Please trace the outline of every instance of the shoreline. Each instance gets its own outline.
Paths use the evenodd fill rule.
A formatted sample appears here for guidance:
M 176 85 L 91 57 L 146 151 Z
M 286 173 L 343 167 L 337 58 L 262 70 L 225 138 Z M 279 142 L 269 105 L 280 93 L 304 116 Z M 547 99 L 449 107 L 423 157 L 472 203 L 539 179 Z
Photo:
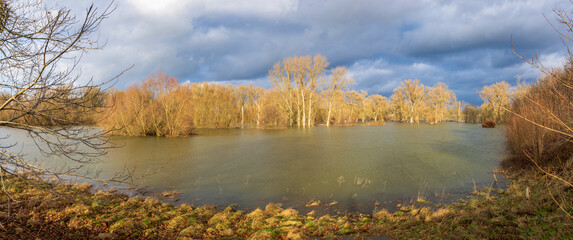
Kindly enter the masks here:
M 554 212 L 548 216 L 531 210 L 531 201 L 523 201 L 523 188 L 535 182 L 523 177 L 509 179 L 507 190 L 498 190 L 498 196 L 488 196 L 483 192 L 436 209 L 406 205 L 394 212 L 381 210 L 373 214 L 347 213 L 340 215 L 319 214 L 315 211 L 305 214 L 291 208 L 284 209 L 276 204 L 270 203 L 263 209 L 259 208 L 249 212 L 239 210 L 233 205 L 222 208 L 207 205 L 195 207 L 184 204 L 177 206 L 153 198 L 129 197 L 125 195 L 100 191 L 92 194 L 90 184 L 49 184 L 20 178 L 16 176 L 3 176 L 6 189 L 14 199 L 22 199 L 18 202 L 11 202 L 5 194 L 1 196 L 0 222 L 5 227 L 0 232 L 0 236 L 9 239 L 15 238 L 56 237 L 65 239 L 84 238 L 107 239 L 159 239 L 190 238 L 213 239 L 223 238 L 232 239 L 298 239 L 343 236 L 386 236 L 394 238 L 470 237 L 485 238 L 513 238 L 517 236 L 542 237 L 573 237 L 573 220 L 565 221 L 567 216 Z M 531 197 L 544 197 L 535 195 L 543 186 L 531 186 Z M 516 224 L 514 220 L 526 217 L 528 225 Z
M 340 215 L 351 214 L 355 213 L 372 215 L 379 210 L 385 210 L 391 212 L 399 211 L 402 206 L 411 205 L 418 207 L 428 207 L 435 210 L 445 205 L 449 205 L 453 204 L 460 199 L 466 199 L 476 196 L 484 196 L 488 194 L 494 195 L 507 188 L 507 180 L 504 174 L 496 170 L 492 170 L 497 174 L 496 183 L 493 179 L 489 181 L 476 182 L 476 189 L 470 190 L 471 186 L 462 186 L 441 192 L 428 192 L 420 196 L 382 196 L 379 198 L 372 198 L 367 205 L 355 205 L 349 206 L 348 203 L 336 201 L 336 199 L 328 199 L 328 201 L 318 200 L 312 199 L 306 202 L 280 201 L 270 201 L 260 200 L 255 204 L 248 207 L 244 207 L 240 204 L 231 202 L 227 204 L 203 202 L 187 198 L 181 198 L 181 190 L 177 189 L 162 191 L 145 187 L 140 188 L 136 187 L 133 188 L 109 185 L 105 186 L 97 182 L 87 182 L 93 185 L 92 193 L 99 191 L 109 192 L 123 194 L 131 198 L 137 197 L 148 198 L 154 198 L 160 201 L 178 206 L 185 204 L 195 206 L 215 206 L 218 208 L 223 209 L 230 205 L 236 206 L 235 209 L 247 212 L 253 211 L 259 208 L 263 208 L 270 203 L 276 204 L 284 208 L 291 208 L 303 214 L 314 211 L 321 214 Z M 83 184 L 81 180 L 65 181 L 64 184 Z

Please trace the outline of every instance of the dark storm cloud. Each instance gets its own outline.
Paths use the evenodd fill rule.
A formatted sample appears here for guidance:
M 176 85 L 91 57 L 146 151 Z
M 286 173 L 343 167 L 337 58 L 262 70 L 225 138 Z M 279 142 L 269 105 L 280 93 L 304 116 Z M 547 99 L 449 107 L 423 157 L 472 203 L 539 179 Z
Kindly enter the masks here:
M 104 80 L 132 64 L 136 66 L 122 77 L 117 87 L 124 88 L 160 70 L 184 81 L 207 81 L 238 84 L 247 82 L 269 87 L 264 77 L 275 62 L 289 56 L 322 54 L 327 57 L 332 66 L 347 65 L 356 81 L 354 88 L 389 96 L 401 80 L 418 79 L 427 86 L 443 81 L 462 99 L 479 104 L 476 91 L 485 85 L 504 80 L 513 83 L 519 77 L 532 82 L 540 74 L 520 60 L 511 52 L 510 39 L 512 35 L 517 52 L 529 58 L 536 53 L 550 64 L 558 65 L 564 55 L 561 41 L 544 18 L 543 13 L 551 20 L 553 7 L 571 9 L 571 4 L 566 0 L 552 1 L 525 0 L 507 1 L 319 1 L 176 1 L 127 0 L 117 2 L 117 9 L 102 26 L 101 35 L 108 43 L 104 50 L 87 54 L 83 63 L 84 73 Z
M 511 35 L 521 46 L 528 47 L 544 48 L 553 44 L 546 39 L 547 35 L 552 35 L 552 30 L 545 21 L 542 14 L 550 13 L 552 6 L 546 1 L 457 1 L 438 4 L 431 4 L 430 10 L 417 21 L 424 21 L 419 27 L 405 32 L 400 46 L 404 52 L 414 56 L 428 54 L 445 54 L 472 49 L 490 49 L 507 48 L 510 44 Z

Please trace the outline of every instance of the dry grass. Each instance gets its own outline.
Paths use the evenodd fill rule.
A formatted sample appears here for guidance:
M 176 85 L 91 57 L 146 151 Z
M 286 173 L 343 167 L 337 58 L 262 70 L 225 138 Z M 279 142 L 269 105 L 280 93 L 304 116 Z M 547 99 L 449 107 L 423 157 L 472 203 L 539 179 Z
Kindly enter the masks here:
M 353 213 L 336 216 L 325 215 L 319 216 L 314 212 L 304 215 L 293 209 L 284 209 L 278 204 L 268 204 L 264 210 L 258 209 L 248 213 L 238 210 L 233 205 L 223 209 L 212 206 L 193 207 L 186 205 L 175 206 L 150 198 L 129 198 L 124 195 L 101 192 L 91 193 L 88 185 L 51 185 L 13 176 L 5 177 L 6 189 L 17 202 L 12 201 L 5 195 L 0 196 L 0 222 L 4 227 L 0 232 L 0 238 L 9 239 L 96 239 L 173 239 L 177 238 L 216 239 L 226 238 L 237 239 L 295 239 L 316 237 L 385 235 L 398 239 L 447 239 L 470 238 L 508 239 L 531 238 L 570 239 L 573 235 L 573 222 L 561 212 L 545 192 L 548 182 L 537 181 L 538 176 L 521 173 L 510 177 L 514 180 L 506 191 L 497 190 L 501 195 L 484 198 L 477 194 L 454 204 L 434 210 L 413 205 L 403 206 L 396 212 L 379 211 L 372 215 Z M 573 195 L 569 189 L 566 197 Z M 525 195 L 529 188 L 529 198 Z

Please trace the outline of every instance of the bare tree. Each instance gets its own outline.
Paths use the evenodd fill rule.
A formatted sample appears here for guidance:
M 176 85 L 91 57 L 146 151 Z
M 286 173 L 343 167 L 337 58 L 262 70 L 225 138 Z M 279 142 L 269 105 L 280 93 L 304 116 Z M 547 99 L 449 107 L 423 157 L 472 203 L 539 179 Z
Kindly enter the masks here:
M 277 103 L 281 110 L 286 113 L 289 122 L 288 126 L 293 126 L 295 115 L 293 105 L 295 105 L 295 91 L 293 85 L 294 79 L 292 59 L 288 58 L 274 64 L 272 69 L 269 70 L 268 77 L 271 82 L 273 86 L 277 91 L 280 97 L 280 101 Z
M 93 103 L 101 100 L 101 94 L 88 94 L 104 84 L 94 84 L 92 80 L 81 81 L 76 69 L 83 53 L 103 47 L 92 35 L 97 31 L 101 23 L 113 10 L 110 5 L 100 13 L 93 5 L 86 9 L 85 16 L 77 18 L 70 9 L 51 11 L 45 10 L 42 1 L 0 1 L 0 88 L 3 92 L 3 97 L 0 103 L 0 113 L 4 116 L 0 121 L 0 126 L 26 131 L 38 148 L 46 157 L 54 155 L 62 156 L 71 161 L 78 163 L 92 163 L 108 149 L 108 140 L 103 132 L 93 128 L 80 126 L 82 117 L 94 110 Z M 2 172 L 15 173 L 21 171 L 44 174 L 80 176 L 93 179 L 97 176 L 78 172 L 72 167 L 63 167 L 55 169 L 48 169 L 31 163 L 30 159 L 23 159 L 22 154 L 10 150 L 16 143 L 10 143 L 10 136 L 4 136 L 0 150 L 0 167 Z
M 312 126 L 312 104 L 315 93 L 321 84 L 321 78 L 324 70 L 328 65 L 327 59 L 319 54 L 313 57 L 309 56 L 304 56 L 300 57 L 296 56 L 284 59 L 280 62 L 277 62 L 269 72 L 268 77 L 272 84 L 279 92 L 282 96 L 281 101 L 279 105 L 284 112 L 287 112 L 289 120 L 289 126 L 292 126 L 295 119 L 298 127 Z
M 455 94 L 448 88 L 446 84 L 439 82 L 435 86 L 428 89 L 428 93 L 427 100 L 429 106 L 429 110 L 428 115 L 426 119 L 429 123 L 434 124 L 444 120 L 446 116 L 444 116 L 447 111 L 449 106 L 456 103 Z
M 355 81 L 350 77 L 348 75 L 348 71 L 345 67 L 341 66 L 331 69 L 330 79 L 328 83 L 328 89 L 326 89 L 328 96 L 328 109 L 326 125 L 328 127 L 330 124 L 333 102 L 335 95 L 336 91 L 343 90 L 347 87 L 347 85 L 352 83 Z
M 392 116 L 394 120 L 403 121 L 407 119 L 409 107 L 403 94 L 403 93 L 396 88 L 395 90 L 394 88 L 394 93 L 390 98 L 390 104 L 392 112 Z
M 421 108 L 424 103 L 427 96 L 428 90 L 423 85 L 419 83 L 419 80 L 406 80 L 401 82 L 399 87 L 394 90 L 395 94 L 400 93 L 404 98 L 408 106 L 407 111 L 407 115 L 409 123 L 415 123 L 413 122 L 419 123 L 421 116 Z
M 479 120 L 479 108 L 476 106 L 472 105 L 468 105 L 463 108 L 463 110 L 464 122 L 469 123 L 477 123 Z
M 509 108 L 512 91 L 511 85 L 506 82 L 499 82 L 488 86 L 484 86 L 482 91 L 479 92 L 479 96 L 483 99 L 484 103 L 481 107 L 482 117 L 484 120 L 488 119 L 493 120 L 498 123 L 505 121 L 507 117 L 507 113 L 504 109 Z
M 369 96 L 372 102 L 371 106 L 371 110 L 373 115 L 373 119 L 375 122 L 380 121 L 378 120 L 384 121 L 388 118 L 387 117 L 389 110 L 389 103 L 387 98 L 383 96 L 376 94 L 374 94 Z

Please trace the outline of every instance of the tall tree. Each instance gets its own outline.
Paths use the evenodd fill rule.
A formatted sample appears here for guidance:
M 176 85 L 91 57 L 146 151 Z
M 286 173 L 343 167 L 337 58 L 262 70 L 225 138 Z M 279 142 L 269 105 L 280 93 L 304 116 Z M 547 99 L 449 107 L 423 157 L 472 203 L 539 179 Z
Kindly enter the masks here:
M 260 126 L 261 117 L 263 106 L 263 102 L 262 98 L 265 93 L 265 89 L 258 87 L 249 84 L 248 89 L 248 104 L 250 109 L 252 113 L 250 114 L 254 120 L 257 126 Z
M 462 108 L 462 101 L 455 101 L 455 109 L 454 107 L 455 115 L 455 121 L 457 122 L 461 122 L 463 117 Z
M 390 100 L 390 104 L 392 111 L 392 116 L 394 120 L 403 121 L 407 119 L 409 108 L 405 98 L 402 93 L 396 89 L 394 89 L 394 93 L 391 97 Z
M 384 121 L 386 119 L 388 112 L 389 108 L 389 104 L 387 98 L 383 96 L 377 94 L 373 94 L 368 97 L 371 101 L 372 103 L 371 107 L 373 115 L 373 118 L 375 122 L 380 120 Z
M 249 96 L 248 87 L 244 85 L 240 85 L 234 88 L 237 99 L 237 103 L 238 109 L 240 113 L 240 118 L 241 128 L 244 128 L 245 120 L 245 106 L 248 104 L 249 100 Z
M 313 122 L 312 113 L 313 96 L 317 94 L 317 89 L 321 87 L 324 83 L 323 76 L 324 70 L 329 64 L 324 56 L 318 55 L 314 55 L 312 65 L 308 74 L 309 84 L 308 83 L 309 89 L 309 99 L 308 104 L 309 102 L 308 113 L 308 126 L 311 127 Z
M 440 82 L 433 87 L 428 89 L 427 103 L 429 107 L 429 112 L 426 118 L 430 123 L 437 123 L 444 120 L 446 114 L 448 110 L 448 107 L 456 102 L 455 95 L 451 90 L 449 90 L 446 84 Z
M 317 55 L 313 59 L 309 56 L 298 57 L 296 56 L 282 60 L 281 62 L 277 62 L 269 72 L 268 77 L 274 87 L 278 89 L 282 96 L 280 105 L 282 109 L 288 113 L 289 117 L 289 125 L 292 126 L 296 119 L 297 127 L 305 127 L 312 120 L 306 118 L 311 118 L 312 112 L 312 98 L 315 94 L 315 92 L 319 85 L 320 78 L 328 64 L 326 60 L 323 56 Z
M 477 123 L 479 120 L 479 108 L 476 106 L 472 105 L 468 105 L 463 108 L 463 113 L 464 121 L 467 123 Z
M 345 96 L 346 102 L 349 108 L 348 123 L 353 123 L 357 122 L 358 118 L 359 118 L 361 113 L 364 95 L 354 90 L 353 90 L 346 92 Z
M 363 123 L 364 122 L 366 121 L 368 116 L 370 116 L 370 111 L 369 107 L 370 101 L 367 96 L 368 96 L 368 93 L 366 91 L 362 90 L 361 90 L 359 94 L 359 100 L 358 98 L 360 109 L 359 107 L 360 113 L 360 115 L 359 115 Z
M 510 103 L 511 91 L 511 85 L 506 82 L 499 82 L 485 87 L 479 92 L 479 96 L 481 97 L 484 102 L 481 107 L 482 115 L 483 120 L 488 119 L 493 120 L 497 122 L 503 122 L 506 120 L 508 113 L 504 110 L 509 108 Z
M 422 107 L 427 96 L 428 90 L 424 86 L 424 85 L 419 83 L 419 80 L 406 80 L 401 82 L 399 87 L 395 89 L 395 93 L 399 92 L 406 102 L 408 106 L 407 113 L 408 120 L 410 123 L 419 122 L 421 117 L 421 113 Z
M 352 83 L 355 81 L 350 77 L 348 75 L 348 70 L 344 66 L 340 66 L 331 70 L 331 74 L 327 86 L 328 86 L 326 90 L 327 94 L 328 102 L 328 106 L 326 126 L 330 126 L 331 115 L 333 107 L 334 100 L 336 92 L 342 90 L 346 89 L 347 85 Z
M 269 71 L 268 76 L 269 79 L 276 90 L 280 98 L 278 104 L 282 111 L 286 113 L 288 120 L 288 125 L 293 126 L 295 115 L 293 106 L 295 103 L 296 94 L 293 86 L 294 80 L 293 68 L 292 59 L 288 58 L 274 64 L 273 68 Z

